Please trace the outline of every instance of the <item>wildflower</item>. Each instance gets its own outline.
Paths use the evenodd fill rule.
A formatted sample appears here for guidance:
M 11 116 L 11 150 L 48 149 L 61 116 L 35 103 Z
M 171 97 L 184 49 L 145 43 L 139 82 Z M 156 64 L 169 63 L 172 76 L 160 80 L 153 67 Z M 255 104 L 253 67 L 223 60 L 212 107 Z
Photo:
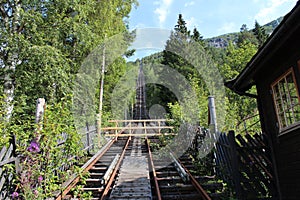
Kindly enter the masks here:
M 33 192 L 36 197 L 38 194 L 38 190 L 34 190 Z
M 38 177 L 38 182 L 41 182 L 43 179 L 43 177 L 41 176 Z
M 29 144 L 31 145 L 26 149 L 30 152 L 39 152 L 40 151 L 39 144 L 37 142 L 33 141 Z
M 19 196 L 18 192 L 14 191 L 16 192 L 13 192 L 11 196 L 13 197 L 11 198 L 17 198 Z

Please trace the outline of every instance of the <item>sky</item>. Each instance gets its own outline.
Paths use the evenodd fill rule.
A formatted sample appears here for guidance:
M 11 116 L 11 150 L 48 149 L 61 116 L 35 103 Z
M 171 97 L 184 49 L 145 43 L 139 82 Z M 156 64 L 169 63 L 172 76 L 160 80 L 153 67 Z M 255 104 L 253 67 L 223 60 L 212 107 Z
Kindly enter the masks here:
M 250 30 L 254 27 L 255 19 L 261 26 L 269 22 L 287 14 L 296 4 L 298 0 L 138 0 L 139 4 L 138 8 L 133 8 L 129 18 L 129 26 L 130 30 L 139 29 L 147 30 L 143 32 L 146 32 L 150 28 L 165 30 L 172 30 L 177 23 L 178 15 L 182 14 L 189 30 L 196 28 L 204 38 L 209 38 L 232 32 L 239 32 L 242 25 L 245 23 Z M 148 48 L 140 49 L 140 51 L 144 50 L 144 52 L 136 52 L 136 55 L 130 59 L 134 59 L 151 52 Z M 150 36 L 143 35 L 141 40 L 144 40 Z M 151 36 L 152 32 L 147 34 Z M 156 50 L 151 51 L 155 52 Z
M 297 0 L 152 0 L 138 0 L 139 6 L 130 13 L 129 23 L 130 29 L 141 28 L 156 28 L 173 29 L 177 21 L 180 12 L 187 23 L 187 27 L 192 30 L 195 26 L 204 38 L 208 38 L 231 32 L 238 32 L 243 23 L 250 29 L 254 27 L 255 19 L 261 26 L 288 13 L 296 4 Z

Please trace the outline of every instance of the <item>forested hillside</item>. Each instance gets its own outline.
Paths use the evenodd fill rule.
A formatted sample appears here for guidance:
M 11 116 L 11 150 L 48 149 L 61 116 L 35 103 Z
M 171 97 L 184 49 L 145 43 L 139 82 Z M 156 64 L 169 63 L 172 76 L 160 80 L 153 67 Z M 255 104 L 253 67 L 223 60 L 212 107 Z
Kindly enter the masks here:
M 228 33 L 223 35 L 222 35 L 211 38 L 209 38 L 205 39 L 209 46 L 215 47 L 218 48 L 226 48 L 229 44 L 230 42 L 235 43 L 237 42 L 239 35 L 239 33 Z M 262 26 L 267 34 L 270 35 L 273 31 L 280 23 L 282 21 L 283 17 L 279 17 L 279 18 Z M 252 30 L 254 29 L 249 29 Z
M 247 25 L 242 25 L 240 32 L 226 35 L 228 43 L 220 48 L 220 45 L 214 46 L 211 45 L 211 40 L 207 39 L 203 39 L 203 37 L 196 28 L 193 30 L 188 30 L 182 15 L 179 15 L 177 23 L 166 44 L 165 50 L 146 57 L 140 61 L 145 65 L 163 65 L 168 66 L 174 69 L 184 76 L 191 84 L 194 90 L 197 94 L 198 102 L 200 109 L 198 117 L 198 121 L 202 126 L 207 126 L 208 122 L 208 118 L 207 99 L 209 95 L 212 95 L 208 90 L 206 81 L 202 74 L 199 74 L 193 65 L 180 56 L 176 55 L 168 50 L 179 42 L 181 46 L 175 47 L 176 48 L 187 45 L 193 45 L 192 43 L 200 44 L 204 50 L 207 57 L 211 57 L 214 63 L 213 65 L 217 68 L 222 76 L 224 82 L 228 81 L 236 77 L 241 70 L 243 69 L 267 38 L 271 30 L 275 29 L 277 22 L 273 22 L 261 27 L 257 21 L 253 29 L 248 29 Z M 242 97 L 226 89 L 226 95 L 222 109 L 226 111 L 224 127 L 220 127 L 224 132 L 232 129 L 242 133 L 260 131 L 260 127 L 256 103 L 255 99 L 248 97 Z M 156 104 L 162 105 L 167 110 L 170 118 L 175 119 L 181 122 L 187 120 L 184 116 L 183 109 L 178 100 L 168 89 L 160 85 L 147 85 L 148 102 L 148 106 Z M 223 36 L 219 36 L 218 39 L 222 40 Z M 253 88 L 253 93 L 256 91 Z M 140 60 L 135 63 L 138 64 Z

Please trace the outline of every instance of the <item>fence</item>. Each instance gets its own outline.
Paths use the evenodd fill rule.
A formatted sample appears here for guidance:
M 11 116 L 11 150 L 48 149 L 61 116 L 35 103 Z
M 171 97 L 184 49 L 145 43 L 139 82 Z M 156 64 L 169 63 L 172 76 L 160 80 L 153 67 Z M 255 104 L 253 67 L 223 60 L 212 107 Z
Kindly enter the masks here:
M 232 130 L 228 134 L 222 133 L 220 135 L 216 147 L 216 156 L 217 172 L 220 177 L 233 187 L 236 194 L 237 199 L 276 199 L 276 188 L 272 162 L 271 157 L 270 159 L 271 152 L 264 134 L 246 135 L 247 136 L 236 135 Z
M 15 177 L 13 171 L 18 172 L 19 172 L 20 168 L 19 163 L 19 159 L 18 155 L 15 155 L 15 142 L 13 139 L 8 145 L 8 149 L 6 146 L 2 147 L 1 151 L 0 152 L 0 199 L 11 199 L 11 195 L 14 190 L 14 185 L 15 183 L 13 181 Z M 85 130 L 81 133 L 82 135 L 82 142 L 84 146 L 83 151 L 87 151 L 87 153 L 90 153 L 94 148 L 94 143 L 93 138 L 95 138 L 96 132 L 95 126 L 90 127 L 88 125 Z M 68 135 L 64 133 L 62 133 L 62 135 L 61 139 L 57 141 L 57 145 L 58 147 L 62 147 L 65 143 L 68 137 Z M 74 163 L 67 163 L 65 164 L 58 169 L 60 170 L 66 170 Z M 73 155 L 65 155 L 70 158 L 67 160 L 71 160 L 74 158 Z M 8 170 L 8 166 L 12 167 L 12 170 Z M 56 173 L 55 169 L 53 173 L 57 174 L 57 171 Z
M 14 175 L 8 170 L 7 165 L 10 164 L 14 164 L 14 166 L 18 166 L 18 159 L 15 157 L 14 152 L 14 145 L 11 143 L 10 143 L 8 149 L 6 146 L 2 147 L 0 154 L 0 199 L 9 199 L 11 194 L 11 192 L 13 189 L 13 181 Z M 19 168 L 15 167 L 14 167 L 16 171 Z

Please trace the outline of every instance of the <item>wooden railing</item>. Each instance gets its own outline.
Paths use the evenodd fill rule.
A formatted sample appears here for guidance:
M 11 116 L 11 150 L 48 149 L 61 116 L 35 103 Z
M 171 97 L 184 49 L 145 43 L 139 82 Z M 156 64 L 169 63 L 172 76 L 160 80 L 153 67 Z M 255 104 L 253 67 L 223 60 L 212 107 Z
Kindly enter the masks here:
M 171 120 L 161 119 L 146 119 L 144 120 L 110 120 L 109 122 L 114 124 L 114 126 L 110 127 L 105 127 L 100 130 L 105 133 L 105 136 L 115 137 L 116 136 L 120 136 L 121 133 L 122 135 L 123 136 L 143 136 L 164 135 L 171 135 L 175 134 L 171 132 L 174 127 L 172 126 L 166 126 L 165 123 Z

